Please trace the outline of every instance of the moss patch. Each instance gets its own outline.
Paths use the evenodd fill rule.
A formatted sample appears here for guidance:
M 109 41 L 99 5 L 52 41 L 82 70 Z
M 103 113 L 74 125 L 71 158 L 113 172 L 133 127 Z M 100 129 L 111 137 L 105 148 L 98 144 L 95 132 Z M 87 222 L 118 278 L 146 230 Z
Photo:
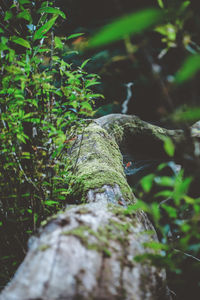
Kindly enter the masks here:
M 78 197 L 85 199 L 87 192 L 91 189 L 98 189 L 103 192 L 101 188 L 105 185 L 115 186 L 117 184 L 120 188 L 123 198 L 130 201 L 132 200 L 132 192 L 126 180 L 126 177 L 124 173 L 122 161 L 122 156 L 120 152 L 119 148 L 115 141 L 106 131 L 96 124 L 94 122 L 88 126 L 79 142 L 76 147 L 72 152 L 72 160 L 75 162 L 73 167 L 74 169 L 74 174 L 76 178 L 72 185 L 72 190 L 73 196 Z

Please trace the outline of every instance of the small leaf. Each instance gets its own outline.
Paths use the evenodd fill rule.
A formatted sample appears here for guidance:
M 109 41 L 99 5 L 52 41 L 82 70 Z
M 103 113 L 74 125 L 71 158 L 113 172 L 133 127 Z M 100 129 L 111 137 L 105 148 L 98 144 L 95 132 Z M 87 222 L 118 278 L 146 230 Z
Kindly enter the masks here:
M 26 48 L 29 48 L 30 50 L 31 46 L 30 44 L 27 40 L 23 40 L 25 39 L 19 37 L 13 36 L 12 38 L 11 36 L 11 41 L 22 46 Z
M 81 108 L 84 109 L 89 110 L 87 111 L 92 111 L 92 108 L 90 104 L 86 101 L 81 103 Z
M 26 10 L 25 10 L 21 12 L 17 15 L 17 18 L 22 18 L 30 22 L 32 21 L 32 18 L 30 13 Z
M 48 201 L 44 201 L 44 204 L 48 206 L 53 206 L 57 204 L 58 204 L 58 202 L 51 200 L 46 200 Z
M 165 176 L 161 176 L 163 177 L 156 177 L 155 180 L 156 183 L 162 186 L 173 187 L 174 185 L 174 179 L 171 177 Z
M 191 121 L 195 122 L 199 120 L 200 120 L 200 107 L 186 107 L 186 109 L 184 112 L 182 109 L 175 111 L 172 115 L 172 119 L 176 121 Z
M 171 157 L 173 157 L 175 152 L 175 147 L 172 141 L 169 137 L 165 137 L 163 138 L 164 144 L 164 149 L 167 154 Z
M 164 5 L 162 0 L 157 0 L 158 4 L 160 8 L 164 8 Z
M 12 16 L 12 12 L 8 11 L 6 11 L 5 14 L 4 20 L 7 21 L 12 18 L 13 14 Z
M 60 38 L 58 37 L 56 35 L 54 40 L 55 42 L 55 48 L 63 49 L 61 48 L 63 48 L 63 44 Z
M 119 40 L 130 34 L 137 34 L 142 32 L 146 29 L 147 29 L 153 25 L 157 24 L 161 19 L 162 15 L 161 11 L 156 9 L 150 8 L 152 9 L 147 9 L 131 14 L 130 14 L 115 21 L 110 24 L 106 25 L 102 30 L 89 40 L 89 48 L 91 48 L 105 45 Z
M 158 203 L 154 202 L 153 204 L 152 202 L 151 209 L 151 214 L 153 215 L 154 221 L 158 222 L 160 218 L 160 207 Z
M 63 18 L 66 19 L 66 15 L 63 13 L 65 12 L 63 12 L 57 8 L 49 7 L 43 7 L 41 8 L 36 12 L 41 13 L 49 13 L 59 15 Z
M 185 1 L 181 4 L 180 8 L 180 12 L 183 13 L 188 6 L 190 5 L 190 1 Z
M 42 26 L 35 32 L 34 37 L 33 39 L 35 40 L 40 39 L 51 29 L 55 22 L 58 17 L 58 15 L 57 15 L 52 18 L 46 23 Z
M 175 78 L 177 83 L 182 83 L 189 79 L 191 79 L 200 69 L 200 55 L 198 54 L 194 55 L 193 55 L 187 58 L 183 64 L 178 72 L 176 73 Z
M 83 69 L 85 66 L 91 59 L 89 58 L 90 59 L 86 59 L 82 64 L 80 68 Z
M 164 249 L 162 250 L 167 250 L 168 248 L 169 247 L 165 244 L 163 244 L 159 242 L 155 241 L 150 241 L 152 242 L 145 242 L 143 245 L 146 247 L 156 250 L 160 250 Z
M 177 216 L 177 211 L 174 207 L 167 205 L 164 203 L 160 205 L 162 206 L 161 207 L 164 209 L 165 209 L 165 210 L 168 214 L 170 218 L 176 218 Z
M 148 193 L 151 189 L 153 184 L 154 176 L 154 174 L 150 174 L 146 176 L 144 176 L 141 180 L 141 185 L 144 191 Z
M 84 35 L 84 33 L 74 33 L 76 34 L 72 34 L 66 38 L 69 39 L 67 40 L 71 39 Z
M 22 4 L 27 4 L 32 3 L 28 0 L 19 0 L 19 3 Z

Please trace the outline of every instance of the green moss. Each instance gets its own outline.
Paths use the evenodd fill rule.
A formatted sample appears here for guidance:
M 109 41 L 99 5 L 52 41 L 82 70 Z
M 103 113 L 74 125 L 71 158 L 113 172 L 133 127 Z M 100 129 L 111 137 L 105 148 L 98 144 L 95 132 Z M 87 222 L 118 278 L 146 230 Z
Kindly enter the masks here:
M 42 244 L 44 245 L 40 245 L 38 249 L 40 251 L 46 251 L 49 247 L 50 249 L 50 245 Z
M 104 192 L 103 186 L 106 185 L 115 186 L 116 184 L 120 187 L 122 195 L 125 199 L 131 201 L 132 199 L 132 192 L 126 180 L 126 177 L 124 173 L 122 161 L 122 157 L 118 146 L 113 138 L 103 129 L 96 124 L 92 122 L 87 128 L 80 143 L 72 153 L 72 158 L 76 163 L 74 166 L 76 179 L 72 185 L 72 192 L 75 197 L 81 197 L 82 199 L 86 199 L 87 193 L 90 189 L 99 189 L 98 193 Z
M 127 241 L 128 241 L 128 236 L 131 232 L 131 226 L 134 226 L 133 225 L 127 222 L 118 221 L 116 220 L 110 219 L 108 224 L 106 224 L 102 227 L 99 227 L 97 231 L 92 230 L 89 226 L 80 226 L 71 230 L 62 232 L 63 235 L 71 236 L 72 235 L 78 238 L 84 246 L 88 249 L 102 252 L 105 256 L 109 257 L 111 256 L 112 250 L 110 247 L 110 242 L 111 240 L 120 242 L 123 246 L 124 247 L 125 246 Z M 91 241 L 91 237 L 93 237 L 92 242 Z

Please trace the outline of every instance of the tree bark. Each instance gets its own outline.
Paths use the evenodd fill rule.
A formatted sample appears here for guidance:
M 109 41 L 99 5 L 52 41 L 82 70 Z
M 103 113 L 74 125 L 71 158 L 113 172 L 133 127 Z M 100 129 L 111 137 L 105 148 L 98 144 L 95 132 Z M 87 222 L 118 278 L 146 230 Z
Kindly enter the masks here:
M 92 120 L 87 121 L 81 133 L 77 133 L 76 138 L 68 151 L 72 161 L 71 170 L 74 179 L 71 184 L 72 195 L 71 200 L 74 204 L 69 206 L 65 211 L 54 216 L 41 227 L 37 236 L 30 239 L 30 247 L 24 260 L 13 278 L 0 295 L 0 300 L 42 300 L 87 299 L 120 299 L 129 300 L 171 299 L 166 283 L 166 274 L 164 270 L 153 265 L 150 261 L 145 264 L 136 260 L 137 256 L 146 253 L 155 253 L 153 249 L 148 249 L 144 244 L 157 240 L 156 233 L 146 214 L 141 211 L 135 213 L 126 207 L 137 202 L 127 181 L 124 172 L 122 153 L 130 153 L 134 156 L 142 156 L 152 158 L 167 158 L 163 148 L 163 137 L 171 137 L 175 146 L 177 155 L 181 153 L 181 148 L 187 143 L 182 130 L 167 130 L 141 121 L 138 117 L 115 114 Z

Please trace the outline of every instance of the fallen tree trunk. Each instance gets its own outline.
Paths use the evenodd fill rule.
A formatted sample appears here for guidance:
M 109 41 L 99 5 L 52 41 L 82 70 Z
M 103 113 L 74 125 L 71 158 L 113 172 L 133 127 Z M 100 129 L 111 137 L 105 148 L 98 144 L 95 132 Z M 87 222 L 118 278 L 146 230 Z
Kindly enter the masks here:
M 166 281 L 165 271 L 148 263 L 139 263 L 134 258 L 147 252 L 154 253 L 152 249 L 147 249 L 144 244 L 153 241 L 157 241 L 157 237 L 153 227 L 147 217 L 143 212 L 132 213 L 126 210 L 127 204 L 134 204 L 136 200 L 127 182 L 123 166 L 121 151 L 131 152 L 135 156 L 143 154 L 148 157 L 167 158 L 163 148 L 163 137 L 169 136 L 173 141 L 178 154 L 185 142 L 183 131 L 178 130 L 169 130 L 148 124 L 136 117 L 116 114 L 88 121 L 81 134 L 78 134 L 68 153 L 71 157 L 74 180 L 71 184 L 73 205 L 68 207 L 66 211 L 53 217 L 41 227 L 37 237 L 33 238 L 28 252 L 24 261 L 19 268 L 14 277 L 0 295 L 0 300 L 34 300 L 95 299 L 131 299 L 135 300 L 154 299 L 170 299 Z M 147 230 L 153 232 L 150 235 Z

